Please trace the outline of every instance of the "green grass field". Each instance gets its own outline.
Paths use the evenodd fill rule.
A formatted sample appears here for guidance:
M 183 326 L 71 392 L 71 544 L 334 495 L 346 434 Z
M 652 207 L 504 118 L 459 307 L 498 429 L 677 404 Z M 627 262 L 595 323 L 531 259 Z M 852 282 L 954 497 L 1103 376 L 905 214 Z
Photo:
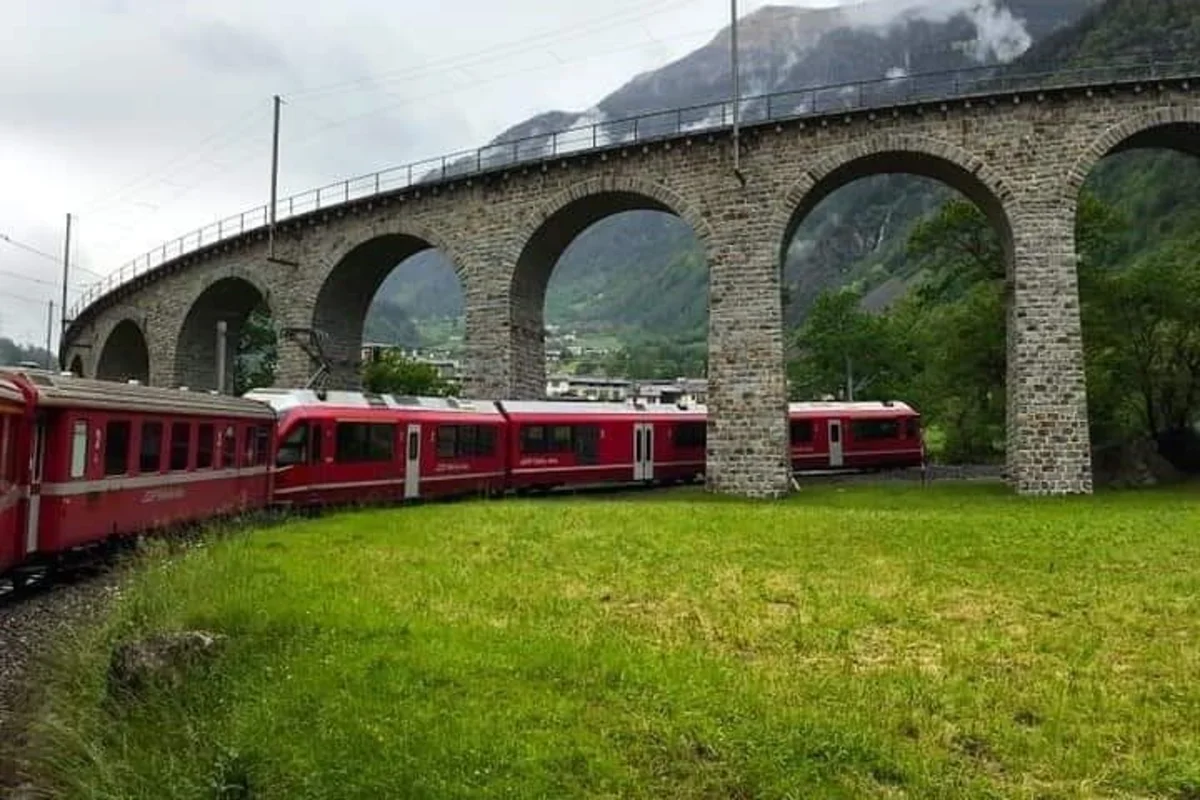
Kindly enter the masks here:
M 226 537 L 179 557 L 153 557 L 136 572 L 107 626 L 67 644 L 47 672 L 53 693 L 37 719 L 35 772 L 67 798 L 429 798 L 1200 797 L 1200 491 L 1194 488 L 1069 499 L 1022 500 L 995 486 L 886 486 L 811 489 L 782 504 L 717 500 L 692 491 L 613 497 L 458 503 L 340 515 Z M 187 688 L 116 708 L 103 700 L 107 658 L 114 642 L 165 629 L 205 629 L 230 636 L 217 661 L 193 674 Z

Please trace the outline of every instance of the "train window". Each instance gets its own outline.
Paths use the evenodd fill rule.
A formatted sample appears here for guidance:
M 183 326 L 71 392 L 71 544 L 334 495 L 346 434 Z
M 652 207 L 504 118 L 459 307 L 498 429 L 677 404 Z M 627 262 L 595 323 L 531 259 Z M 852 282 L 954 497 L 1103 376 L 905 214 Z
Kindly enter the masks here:
M 702 422 L 688 422 L 675 424 L 673 441 L 676 447 L 685 448 L 698 448 L 706 446 L 707 424 Z
M 792 444 L 809 443 L 813 441 L 813 423 L 808 420 L 799 420 L 797 421 L 792 421 L 790 427 L 790 438 Z
M 267 464 L 270 445 L 271 428 L 261 425 L 254 428 L 254 449 L 255 463 L 260 464 Z
M 126 474 L 129 468 L 130 440 L 130 434 L 131 426 L 129 421 L 109 421 L 106 425 L 104 451 L 104 474 L 108 476 Z
M 171 430 L 170 453 L 170 471 L 181 471 L 188 469 L 190 458 L 190 445 L 191 423 L 181 423 L 172 423 Z
M 207 423 L 198 425 L 196 469 L 207 469 L 212 468 L 214 455 L 214 428 L 212 424 Z
M 483 456 L 491 456 L 495 454 L 496 448 L 496 431 L 494 427 L 488 426 L 479 426 L 476 455 Z
M 599 426 L 594 425 L 581 425 L 573 427 L 574 445 L 574 452 L 579 463 L 586 465 L 598 463 Z
M 336 446 L 335 458 L 338 463 L 379 462 L 391 461 L 394 456 L 395 426 L 388 424 L 338 423 L 336 430 Z
M 143 422 L 141 429 L 141 441 L 139 457 L 139 472 L 144 473 L 158 472 L 161 467 L 162 444 L 163 434 L 163 424 L 159 422 Z
M 310 427 L 310 463 L 320 463 L 322 458 L 321 454 L 322 450 L 322 430 L 319 424 L 313 422 Z
M 72 452 L 70 478 L 77 478 L 83 477 L 86 471 L 88 448 L 89 427 L 86 420 L 77 420 L 74 424 L 72 444 Z
M 456 454 L 459 457 L 472 457 L 477 455 L 478 426 L 458 426 Z
M 539 425 L 523 426 L 521 432 L 521 452 L 526 453 L 542 453 L 546 451 L 544 436 L 544 427 Z
M 909 418 L 906 423 L 907 435 L 906 433 L 907 438 L 915 440 L 919 438 L 918 420 L 915 418 Z
M 552 452 L 570 452 L 573 448 L 572 443 L 573 439 L 572 434 L 572 427 L 563 425 L 561 426 L 555 426 L 552 430 L 552 437 L 548 443 L 548 450 Z
M 294 428 L 280 446 L 276 455 L 276 466 L 285 466 L 303 463 L 307 460 L 307 454 L 309 438 L 309 428 L 307 424 L 301 423 Z
M 242 467 L 249 467 L 255 465 L 255 430 L 253 426 L 246 425 L 243 429 L 242 458 Z
M 899 438 L 900 430 L 900 421 L 893 419 L 867 419 L 853 421 L 851 427 L 854 439 L 862 441 L 870 440 L 893 439 Z
M 221 439 L 221 467 L 225 469 L 236 467 L 237 442 L 236 437 L 236 429 L 232 424 L 226 427 Z
M 445 459 L 454 458 L 457 454 L 457 447 L 459 427 L 450 425 L 440 425 L 437 430 L 437 455 L 439 459 Z
M 496 444 L 495 429 L 489 426 L 461 425 L 463 426 L 443 425 L 437 429 L 438 458 L 443 459 L 477 457 L 494 455 Z

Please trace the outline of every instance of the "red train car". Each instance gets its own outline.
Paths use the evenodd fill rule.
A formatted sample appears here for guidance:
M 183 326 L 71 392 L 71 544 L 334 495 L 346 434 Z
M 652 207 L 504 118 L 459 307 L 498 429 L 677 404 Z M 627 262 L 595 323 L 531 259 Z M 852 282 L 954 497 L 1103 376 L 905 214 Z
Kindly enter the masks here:
M 506 423 L 494 403 L 446 398 L 420 398 L 357 392 L 261 389 L 247 393 L 245 397 L 269 404 L 278 414 L 275 496 L 278 503 L 296 506 L 377 502 L 503 491 L 505 476 Z
M 925 454 L 919 414 L 904 402 L 823 402 L 793 403 L 789 407 L 791 451 L 793 468 L 796 472 L 837 469 L 883 469 L 924 466 Z
M 609 483 L 662 483 L 690 481 L 705 473 L 707 414 L 703 408 L 682 409 L 674 406 L 637 406 L 629 404 L 560 401 L 499 401 L 498 405 L 511 426 L 508 448 L 509 486 L 514 489 L 539 489 Z
M 6 375 L 0 377 L 0 577 L 24 560 L 26 531 L 23 524 L 25 508 L 23 486 L 20 467 L 27 459 L 27 423 L 31 415 L 31 408 L 22 387 Z
M 2 370 L 0 379 L 21 388 L 26 408 L 16 440 L 18 482 L 24 495 L 21 524 L 24 534 L 15 553 L 18 562 L 46 562 L 75 549 L 120 536 L 267 506 L 271 490 L 270 460 L 274 415 L 267 406 L 237 398 L 84 379 L 47 372 Z

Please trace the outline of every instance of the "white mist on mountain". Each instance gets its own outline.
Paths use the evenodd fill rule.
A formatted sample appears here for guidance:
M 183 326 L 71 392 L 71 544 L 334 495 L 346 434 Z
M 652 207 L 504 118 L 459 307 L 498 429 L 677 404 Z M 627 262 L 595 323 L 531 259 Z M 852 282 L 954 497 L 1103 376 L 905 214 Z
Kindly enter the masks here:
M 886 30 L 913 20 L 920 20 L 943 24 L 960 15 L 966 17 L 976 29 L 976 40 L 960 44 L 965 53 L 981 63 L 993 59 L 1007 63 L 1022 55 L 1032 44 L 1033 38 L 1027 29 L 1024 21 L 1016 17 L 1009 8 L 996 0 L 886 0 L 882 2 L 873 1 L 843 5 L 841 10 L 847 23 L 852 26 Z

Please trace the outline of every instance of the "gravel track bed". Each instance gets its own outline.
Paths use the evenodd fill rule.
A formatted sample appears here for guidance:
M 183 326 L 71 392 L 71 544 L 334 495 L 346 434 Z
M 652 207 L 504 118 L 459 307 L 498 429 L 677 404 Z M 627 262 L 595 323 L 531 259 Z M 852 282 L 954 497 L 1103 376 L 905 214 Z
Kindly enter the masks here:
M 118 571 L 106 570 L 51 585 L 18 598 L 0 597 L 0 798 L 28 796 L 16 786 L 17 752 L 24 742 L 22 707 L 26 698 L 31 666 L 62 633 L 78 625 L 97 622 L 120 589 Z
M 1005 467 L 989 465 L 929 465 L 925 473 L 919 468 L 910 468 L 873 472 L 845 472 L 837 473 L 823 472 L 801 473 L 795 477 L 802 489 L 805 484 L 853 483 L 909 482 L 967 481 L 971 480 L 992 481 L 1003 480 Z

